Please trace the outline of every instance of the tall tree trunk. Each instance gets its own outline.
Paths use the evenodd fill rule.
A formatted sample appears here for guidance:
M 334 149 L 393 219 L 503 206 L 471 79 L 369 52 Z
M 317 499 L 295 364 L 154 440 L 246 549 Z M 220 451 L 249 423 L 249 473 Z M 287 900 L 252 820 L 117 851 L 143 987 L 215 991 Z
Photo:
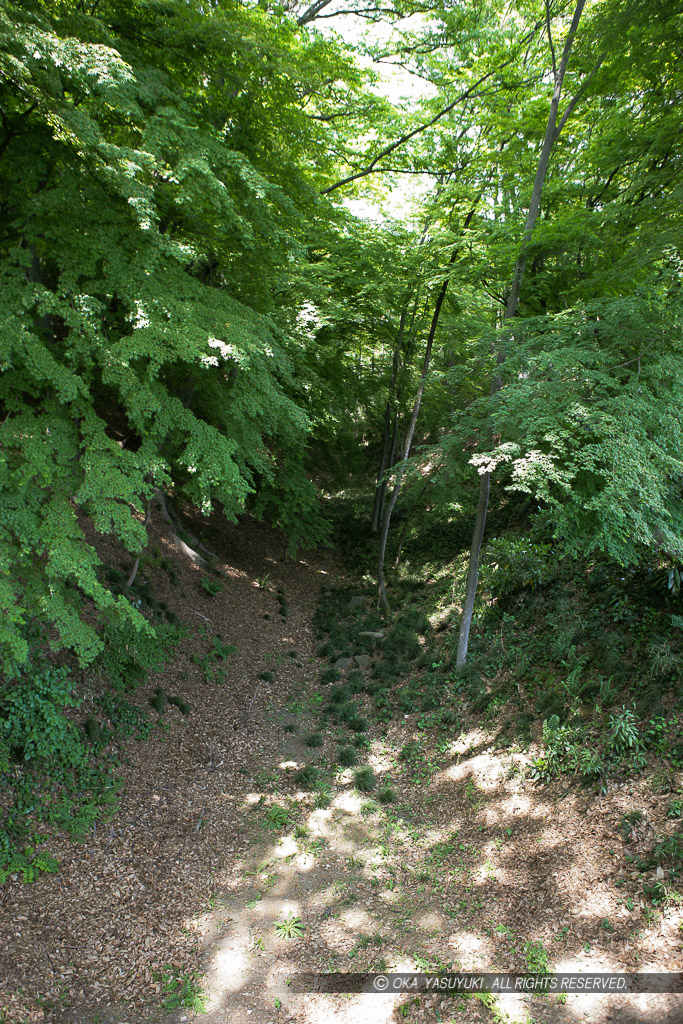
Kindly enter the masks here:
M 402 311 L 394 349 L 391 378 L 385 416 L 382 453 L 378 470 L 374 502 L 371 532 L 376 534 L 382 517 L 386 485 L 385 475 L 387 468 L 391 466 L 390 458 L 391 446 L 391 426 L 392 416 L 396 402 L 396 386 L 407 313 L 407 307 Z
M 558 125 L 558 108 L 569 56 L 586 0 L 577 0 L 572 22 L 566 39 L 559 66 L 556 63 L 551 31 L 548 0 L 546 1 L 547 29 L 553 64 L 554 87 L 551 99 L 548 121 L 536 172 L 523 240 L 515 266 L 510 290 L 506 304 L 504 320 L 512 319 L 516 313 L 526 262 L 526 252 L 538 215 L 543 187 L 552 150 L 562 128 L 585 87 L 587 81 L 569 103 L 563 116 Z M 461 619 L 456 660 L 456 667 L 462 667 L 466 660 L 478 580 L 479 559 L 484 533 L 490 489 L 490 472 L 481 473 L 479 499 L 469 560 L 465 599 Z M 492 394 L 501 387 L 501 375 L 497 371 L 493 379 L 491 388 Z M 498 353 L 497 362 L 500 367 L 506 356 L 502 348 Z
M 394 484 L 384 515 L 380 539 L 378 558 L 378 597 L 383 614 L 388 618 L 390 611 L 386 591 L 384 568 L 387 543 L 392 513 L 398 498 L 405 470 L 406 461 L 409 457 L 431 359 L 431 353 L 434 339 L 450 278 L 450 269 L 454 262 L 458 250 L 454 245 L 449 262 L 449 272 L 442 284 L 438 294 L 427 340 L 420 380 L 403 447 L 402 455 Z
M 379 528 L 379 524 L 383 521 L 387 489 L 387 475 L 396 463 L 396 454 L 399 442 L 399 415 L 397 410 L 393 418 L 393 425 L 391 429 L 391 440 L 387 464 L 386 471 L 379 487 L 377 505 L 377 526 L 374 532 Z
M 377 476 L 377 482 L 374 497 L 371 532 L 376 533 L 379 527 L 384 501 L 385 481 L 384 477 L 389 457 L 391 438 L 391 400 L 388 398 L 386 407 L 382 451 Z
M 479 558 L 484 535 L 488 504 L 490 484 L 490 474 L 486 473 L 481 476 L 480 490 L 468 568 L 465 599 L 461 620 L 456 664 L 459 668 L 465 661 L 473 613 L 478 581 Z M 465 651 L 460 661 L 461 648 Z
M 383 519 L 387 486 L 387 474 L 394 466 L 398 431 L 399 411 L 403 392 L 400 371 L 410 364 L 415 338 L 415 325 L 418 315 L 421 293 L 421 285 L 419 280 L 415 289 L 405 345 L 407 309 L 410 302 L 410 293 L 406 299 L 406 307 L 402 313 L 392 363 L 392 373 L 386 412 L 382 456 L 380 462 L 374 499 L 371 532 L 376 533 Z M 417 248 L 422 248 L 425 241 L 428 227 L 426 224 Z M 393 413 L 393 431 L 390 425 Z

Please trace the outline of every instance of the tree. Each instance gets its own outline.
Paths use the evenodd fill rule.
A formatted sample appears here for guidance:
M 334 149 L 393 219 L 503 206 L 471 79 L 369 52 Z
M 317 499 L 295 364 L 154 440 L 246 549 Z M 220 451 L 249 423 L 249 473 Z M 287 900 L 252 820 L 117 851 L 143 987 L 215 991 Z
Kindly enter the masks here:
M 14 671 L 30 657 L 31 629 L 50 627 L 55 645 L 72 649 L 86 665 L 102 650 L 102 636 L 79 615 L 83 600 L 94 603 L 101 624 L 113 620 L 134 633 L 151 629 L 125 596 L 114 597 L 102 578 L 94 548 L 85 541 L 82 516 L 136 554 L 147 540 L 142 515 L 155 489 L 171 488 L 204 512 L 217 501 L 230 519 L 250 504 L 259 514 L 269 513 L 288 533 L 292 547 L 326 534 L 304 461 L 310 427 L 297 377 L 300 349 L 281 329 L 280 281 L 289 266 L 301 263 L 303 225 L 323 208 L 305 167 L 316 162 L 323 128 L 305 111 L 305 96 L 318 92 L 318 109 L 325 109 L 325 75 L 356 87 L 360 76 L 336 44 L 320 40 L 253 7 L 176 2 L 137 6 L 114 0 L 92 5 L 5 3 L 0 13 L 0 193 L 1 357 L 0 583 L 3 612 L 0 635 L 5 671 Z M 317 173 L 329 173 L 322 159 Z
M 511 284 L 506 303 L 504 320 L 510 320 L 515 317 L 527 259 L 526 248 L 530 242 L 539 212 L 542 192 L 553 147 L 563 127 L 595 71 L 602 64 L 600 60 L 567 105 L 563 115 L 558 120 L 559 104 L 570 54 L 576 35 L 586 0 L 577 0 L 573 15 L 565 40 L 560 60 L 556 61 L 551 25 L 549 1 L 546 0 L 546 8 L 548 39 L 552 57 L 553 87 L 547 124 L 534 180 L 521 249 L 516 261 Z M 478 579 L 479 558 L 484 533 L 490 490 L 490 472 L 485 469 L 481 475 L 480 491 L 468 569 L 464 604 L 461 619 L 456 660 L 457 667 L 465 665 Z M 496 375 L 491 386 L 496 391 L 500 386 L 500 377 Z M 502 362 L 506 356 L 504 350 L 499 350 L 498 361 Z
M 521 246 L 517 257 L 498 341 L 498 369 L 493 375 L 492 427 L 504 439 L 493 450 L 474 457 L 481 483 L 458 646 L 457 665 L 465 662 L 477 583 L 478 561 L 484 529 L 491 472 L 507 466 L 510 488 L 523 490 L 550 504 L 557 538 L 563 540 L 566 550 L 601 548 L 620 560 L 633 560 L 638 545 L 663 546 L 671 553 L 681 551 L 677 492 L 680 470 L 668 437 L 654 425 L 673 395 L 662 366 L 678 346 L 663 324 L 679 321 L 669 259 L 642 248 L 644 208 L 631 220 L 634 195 L 628 197 L 629 214 L 622 205 L 625 197 L 612 187 L 632 161 L 627 156 L 588 189 L 583 183 L 580 194 L 586 208 L 580 228 L 575 205 L 577 169 L 575 151 L 571 154 L 565 188 L 567 209 L 557 204 L 562 193 L 563 153 L 560 160 L 549 207 L 553 220 L 538 224 L 538 236 L 533 240 L 550 153 L 570 115 L 596 82 L 611 38 L 636 34 L 633 5 L 617 5 L 592 25 L 602 50 L 558 121 L 555 95 L 563 81 L 551 47 L 555 89 Z M 601 260 L 592 268 L 590 258 L 609 243 L 610 227 L 598 246 L 593 246 L 588 225 L 597 212 L 602 226 L 615 223 L 603 213 L 611 196 L 621 226 L 639 221 L 638 271 L 633 264 L 635 246 L 624 261 L 623 246 L 616 266 L 630 260 L 630 274 L 615 286 L 621 292 L 627 279 L 631 295 L 616 299 L 607 296 L 619 276 Z M 563 262 L 561 293 L 566 298 L 575 280 L 575 296 L 600 296 L 573 309 L 560 305 L 561 312 L 547 321 L 517 316 L 527 260 L 533 259 L 534 276 L 527 293 L 527 305 L 541 295 L 544 309 L 554 288 L 547 278 L 552 263 Z M 644 149 L 649 152 L 657 119 L 647 95 L 662 88 L 653 73 L 653 58 L 666 66 L 669 49 L 647 29 L 649 40 L 643 51 L 644 75 L 650 80 L 635 102 L 636 109 L 647 109 Z M 628 356 L 644 348 L 647 332 L 655 330 L 669 339 L 648 367 L 660 383 L 656 389 L 645 378 L 628 382 L 608 369 L 604 346 L 612 352 L 613 369 L 624 372 L 641 365 L 640 356 Z M 629 107 L 634 68 L 609 55 L 610 75 L 601 87 L 611 95 L 622 86 L 624 109 Z M 586 142 L 578 143 L 600 161 L 614 160 L 617 150 L 600 142 L 594 115 Z M 578 248 L 579 263 L 567 274 L 567 259 L 557 255 Z M 509 358 L 512 340 L 517 351 L 508 375 L 502 372 L 501 363 Z M 666 129 L 655 145 L 658 150 L 666 137 L 666 161 L 671 155 L 671 137 Z M 635 190 L 638 206 L 650 192 L 649 170 L 641 193 Z M 552 403 L 537 401 L 544 387 Z M 669 233 L 660 222 L 661 244 Z M 677 437 L 680 429 L 669 423 L 672 436 Z M 596 351 L 586 352 L 588 337 Z M 579 3 L 572 24 L 578 24 Z M 563 395 L 557 378 L 564 377 Z M 507 416 L 515 406 L 518 417 Z M 520 418 L 520 401 L 526 409 Z
M 406 463 L 409 458 L 431 361 L 432 350 L 441 312 L 448 288 L 449 278 L 448 273 L 443 280 L 437 294 L 429 330 L 425 344 L 421 373 L 407 429 L 400 460 L 396 473 L 388 503 L 385 508 L 379 544 L 378 563 L 378 593 L 380 605 L 385 616 L 389 617 L 389 608 L 384 571 L 385 555 L 392 514 L 399 496 Z M 453 247 L 449 263 L 449 268 L 455 260 L 457 250 Z

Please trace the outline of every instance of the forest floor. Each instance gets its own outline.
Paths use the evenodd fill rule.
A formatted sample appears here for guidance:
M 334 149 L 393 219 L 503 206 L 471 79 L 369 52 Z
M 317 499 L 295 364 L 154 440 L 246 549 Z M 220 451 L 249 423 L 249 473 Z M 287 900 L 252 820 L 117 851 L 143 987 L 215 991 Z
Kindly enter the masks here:
M 189 635 L 167 669 L 150 680 L 141 702 L 160 685 L 193 707 L 186 717 L 172 706 L 150 739 L 119 742 L 123 786 L 119 811 L 78 845 L 66 839 L 52 846 L 61 871 L 28 886 L 13 880 L 0 889 L 0 1009 L 7 1024 L 50 1020 L 97 1024 L 203 1020 L 210 1024 L 386 1024 L 409 1021 L 679 1024 L 683 1015 L 683 995 L 647 995 L 491 996 L 295 994 L 291 981 L 299 972 L 450 969 L 468 971 L 683 971 L 681 908 L 670 904 L 655 910 L 642 899 L 642 874 L 629 870 L 626 853 L 636 854 L 665 821 L 662 801 L 643 779 L 613 784 L 602 798 L 566 782 L 538 788 L 524 778 L 530 754 L 495 749 L 492 722 L 472 722 L 451 742 L 418 731 L 417 714 L 405 715 L 381 731 L 372 723 L 358 760 L 371 766 L 378 780 L 390 779 L 396 800 L 385 804 L 355 789 L 353 768 L 330 772 L 336 749 L 330 733 L 319 748 L 305 745 L 324 699 L 312 617 L 325 580 L 349 586 L 335 555 L 323 552 L 295 561 L 285 559 L 281 537 L 253 522 L 229 527 L 212 520 L 202 526 L 204 542 L 218 554 L 224 576 L 221 592 L 211 596 L 201 587 L 202 571 L 173 552 L 161 524 L 151 539 L 174 562 L 175 584 L 162 569 L 144 569 L 154 590 L 187 624 Z M 330 785 L 313 792 L 296 785 L 294 772 L 304 764 L 321 765 Z M 625 844 L 619 823 L 634 806 L 644 813 Z M 222 659 L 214 655 L 216 639 L 238 649 Z M 413 739 L 419 751 L 408 763 L 398 754 Z M 288 615 L 279 614 L 284 592 Z

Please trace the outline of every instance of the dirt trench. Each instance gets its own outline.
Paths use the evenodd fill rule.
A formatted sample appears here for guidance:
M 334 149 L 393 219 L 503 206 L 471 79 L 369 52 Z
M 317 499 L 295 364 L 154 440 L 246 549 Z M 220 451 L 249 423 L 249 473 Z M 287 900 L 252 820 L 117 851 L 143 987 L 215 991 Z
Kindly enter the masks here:
M 394 720 L 383 734 L 373 727 L 358 757 L 394 795 L 386 805 L 354 786 L 354 768 L 331 770 L 341 738 L 327 730 L 321 746 L 308 746 L 324 700 L 312 618 L 323 580 L 345 582 L 332 552 L 287 560 L 281 536 L 250 520 L 232 528 L 214 519 L 202 524 L 204 544 L 219 555 L 220 591 L 211 596 L 200 583 L 205 572 L 173 551 L 163 524 L 153 525 L 150 546 L 172 561 L 174 578 L 151 563 L 141 569 L 154 591 L 187 625 L 189 633 L 174 661 L 145 687 L 144 698 L 161 685 L 193 707 L 186 717 L 171 708 L 150 740 L 120 742 L 122 793 L 120 811 L 79 845 L 64 839 L 55 844 L 62 870 L 30 887 L 11 882 L 0 891 L 0 1003 L 7 1023 L 55 1020 L 86 1024 L 179 1024 L 196 1018 L 210 1024 L 390 1024 L 402 1021 L 633 1024 L 678 1024 L 683 1018 L 681 995 L 532 997 L 518 994 L 482 999 L 453 996 L 296 994 L 293 979 L 301 972 L 413 970 L 683 970 L 680 909 L 651 915 L 626 867 L 617 825 L 624 808 L 640 804 L 652 829 L 663 813 L 644 783 L 615 788 L 598 803 L 563 786 L 534 791 L 522 775 L 528 755 L 496 751 L 487 725 L 476 723 L 444 746 L 421 734 L 415 714 Z M 325 784 L 312 791 L 297 783 L 294 772 L 306 763 L 323 770 Z M 405 764 L 399 757 L 406 741 L 418 739 L 420 763 Z M 206 666 L 216 639 L 238 650 Z M 101 551 L 113 565 L 120 556 L 113 547 Z

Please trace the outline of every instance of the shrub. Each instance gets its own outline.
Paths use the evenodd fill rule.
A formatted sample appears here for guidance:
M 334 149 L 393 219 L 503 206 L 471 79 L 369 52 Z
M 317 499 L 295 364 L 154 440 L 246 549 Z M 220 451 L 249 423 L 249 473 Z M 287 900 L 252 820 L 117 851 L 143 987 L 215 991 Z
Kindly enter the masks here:
M 653 859 L 658 863 L 671 863 L 673 867 L 676 871 L 680 871 L 683 867 L 683 829 L 675 834 L 661 839 L 654 847 L 652 853 Z
M 535 589 L 551 582 L 557 574 L 556 560 L 551 545 L 546 543 L 533 543 L 527 538 L 513 538 L 501 537 L 493 540 L 487 545 L 486 554 L 488 568 L 484 568 L 482 575 L 484 581 L 493 588 L 498 596 L 504 596 L 524 588 Z
M 338 721 L 343 723 L 347 723 L 358 715 L 356 706 L 352 703 L 344 703 L 336 706 L 333 713 L 335 714 Z
M 531 778 L 546 782 L 560 774 L 568 771 L 582 776 L 587 779 L 596 779 L 605 772 L 606 766 L 598 752 L 584 745 L 584 729 L 580 724 L 561 726 L 558 717 L 554 715 L 543 723 L 544 753 L 532 761 Z
M 78 837 L 87 833 L 95 821 L 115 809 L 118 784 L 107 770 L 97 767 L 95 757 L 110 733 L 95 718 L 89 717 L 81 727 L 64 714 L 66 709 L 79 707 L 81 701 L 73 694 L 73 684 L 64 668 L 36 665 L 33 673 L 26 673 L 0 691 L 0 786 L 13 763 L 22 767 L 13 773 L 11 786 L 3 794 L 3 810 L 0 828 L 0 885 L 12 874 L 18 874 L 25 882 L 32 882 L 40 872 L 56 870 L 56 861 L 44 852 L 36 855 L 34 843 L 44 841 L 44 834 L 35 830 L 39 822 L 50 824 Z
M 83 727 L 87 737 L 93 745 L 96 745 L 103 741 L 105 734 L 98 720 L 90 716 L 83 722 Z
M 364 688 L 364 677 L 360 671 L 354 671 L 348 674 L 348 687 L 351 694 L 356 694 L 361 692 Z
M 73 683 L 64 668 L 47 667 L 33 675 L 24 675 L 12 686 L 0 691 L 0 733 L 14 760 L 27 762 L 35 759 L 54 760 L 73 766 L 80 766 L 87 760 L 87 752 L 76 726 L 63 713 L 63 708 L 80 706 L 81 701 L 73 695 Z
M 152 672 L 158 672 L 164 665 L 186 632 L 184 628 L 168 623 L 156 623 L 153 631 L 150 627 L 144 629 L 136 628 L 134 624 L 125 620 L 121 622 L 112 619 L 105 622 L 102 636 L 104 648 L 93 667 L 116 688 L 122 691 L 130 691 L 145 683 Z
M 533 715 L 526 713 L 522 713 L 517 719 L 514 730 L 515 735 L 523 739 L 529 739 L 531 732 L 531 728 L 533 721 Z
M 609 716 L 610 734 L 607 745 L 610 750 L 619 755 L 637 750 L 639 743 L 639 734 L 633 710 L 622 707 L 621 713 Z

